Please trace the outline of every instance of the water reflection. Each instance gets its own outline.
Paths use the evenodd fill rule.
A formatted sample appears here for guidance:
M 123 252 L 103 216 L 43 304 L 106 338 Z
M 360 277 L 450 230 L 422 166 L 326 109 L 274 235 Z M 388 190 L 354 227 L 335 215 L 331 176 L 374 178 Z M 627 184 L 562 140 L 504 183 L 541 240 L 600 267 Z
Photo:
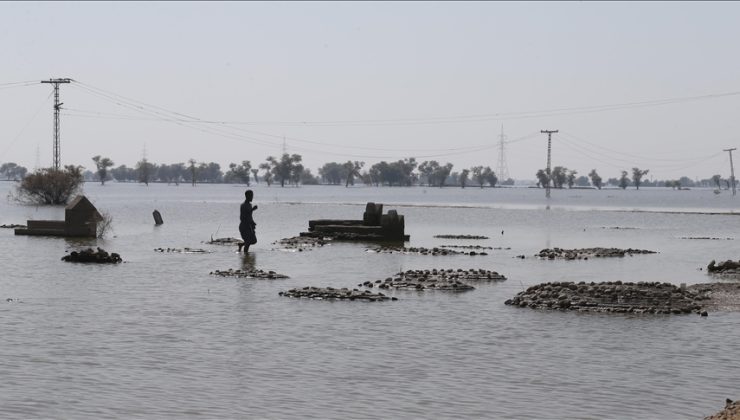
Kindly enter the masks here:
M 242 260 L 241 262 L 243 271 L 252 271 L 256 270 L 256 255 L 253 251 L 252 253 L 246 253 L 242 254 Z

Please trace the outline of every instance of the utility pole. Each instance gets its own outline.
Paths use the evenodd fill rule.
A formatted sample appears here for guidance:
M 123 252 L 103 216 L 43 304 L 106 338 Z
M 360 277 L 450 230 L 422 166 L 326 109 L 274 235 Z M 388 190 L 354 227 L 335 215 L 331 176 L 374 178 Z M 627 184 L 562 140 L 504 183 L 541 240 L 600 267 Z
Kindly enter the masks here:
M 548 134 L 547 162 L 546 172 L 548 179 L 546 187 L 546 198 L 549 199 L 550 197 L 550 189 L 551 167 L 551 133 L 558 133 L 559 130 L 541 130 L 541 133 L 545 133 Z
M 70 83 L 72 79 L 66 78 L 59 78 L 55 79 L 51 79 L 47 81 L 40 81 L 43 83 L 53 84 L 54 88 L 54 128 L 53 151 L 53 167 L 56 171 L 60 169 L 60 126 L 59 115 L 62 103 L 59 102 L 59 84 Z
M 505 143 L 506 137 L 503 131 L 503 126 L 502 124 L 499 146 L 499 158 L 497 170 L 497 174 L 502 183 L 503 182 L 506 181 L 509 177 L 508 169 L 505 157 Z
M 731 175 L 730 180 L 732 187 L 732 191 L 734 197 L 736 194 L 736 190 L 735 179 L 733 162 L 732 157 L 732 151 L 736 150 L 736 148 L 732 148 L 728 149 L 723 149 L 723 151 L 727 151 L 729 153 L 731 170 Z

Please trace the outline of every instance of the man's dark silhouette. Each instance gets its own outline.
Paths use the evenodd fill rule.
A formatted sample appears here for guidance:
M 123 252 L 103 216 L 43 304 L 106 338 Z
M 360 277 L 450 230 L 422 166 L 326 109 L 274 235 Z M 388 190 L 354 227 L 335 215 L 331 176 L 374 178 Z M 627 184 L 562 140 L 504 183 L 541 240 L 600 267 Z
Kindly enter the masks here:
M 252 190 L 245 190 L 245 201 L 241 204 L 240 211 L 240 221 L 239 230 L 244 243 L 239 244 L 239 253 L 244 246 L 244 252 L 247 253 L 251 244 L 255 244 L 257 241 L 255 232 L 256 224 L 253 219 L 252 214 L 258 207 L 251 204 L 254 195 Z

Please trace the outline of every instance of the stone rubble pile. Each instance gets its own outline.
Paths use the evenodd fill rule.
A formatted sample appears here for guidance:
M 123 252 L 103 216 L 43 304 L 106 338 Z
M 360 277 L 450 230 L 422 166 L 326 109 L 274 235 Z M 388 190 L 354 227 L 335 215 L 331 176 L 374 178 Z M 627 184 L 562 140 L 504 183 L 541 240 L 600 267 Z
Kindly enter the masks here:
M 712 260 L 707 267 L 707 271 L 712 274 L 733 275 L 740 275 L 740 260 L 736 262 L 731 260 L 724 261 L 717 264 L 715 260 Z
M 459 235 L 455 235 L 446 234 L 442 235 L 435 235 L 434 238 L 445 239 L 461 239 L 482 240 L 488 239 L 490 238 L 486 236 L 474 235 L 465 235 L 467 234 Z
M 455 255 L 483 256 L 488 255 L 486 252 L 469 251 L 467 252 L 435 247 L 430 249 L 422 247 L 385 246 L 367 249 L 368 252 L 381 253 L 386 254 L 391 253 L 395 253 L 411 255 L 411 254 L 436 256 Z
M 252 270 L 229 269 L 227 270 L 217 270 L 208 274 L 223 277 L 246 278 L 269 279 L 283 279 L 290 278 L 286 275 L 280 274 L 270 270 L 271 271 L 260 270 L 262 269 Z
M 69 254 L 62 257 L 62 261 L 70 262 L 99 263 L 121 263 L 122 259 L 118 253 L 110 253 L 110 254 L 101 248 L 97 248 L 97 250 L 93 250 L 92 248 L 89 248 L 81 251 L 73 251 Z
M 361 291 L 357 289 L 351 289 L 343 288 L 339 289 L 331 287 L 323 287 L 325 288 L 306 286 L 308 287 L 290 289 L 286 292 L 279 292 L 280 296 L 299 298 L 306 298 L 318 300 L 362 300 L 370 302 L 391 300 L 394 301 L 399 300 L 395 297 L 391 297 L 381 293 L 373 293 L 369 291 Z
M 617 281 L 598 283 L 550 282 L 532 286 L 506 301 L 505 304 L 536 309 L 556 309 L 589 312 L 676 314 L 696 312 L 705 315 L 702 302 L 710 298 L 696 290 L 678 287 L 669 283 L 651 282 L 625 283 Z
M 434 269 L 430 270 L 408 270 L 404 272 L 397 273 L 394 277 L 389 277 L 384 280 L 376 280 L 375 282 L 367 281 L 357 286 L 364 286 L 370 288 L 377 287 L 383 289 L 445 290 L 452 291 L 459 291 L 474 290 L 473 286 L 464 282 L 479 281 L 501 281 L 506 280 L 506 277 L 494 271 L 479 269 L 474 269 L 466 270 L 460 269 L 456 270 L 450 269 Z
M 241 239 L 234 238 L 230 237 L 226 238 L 218 238 L 214 239 L 212 237 L 211 240 L 205 242 L 206 244 L 217 245 L 237 245 L 243 242 Z
M 160 248 L 162 247 L 153 249 L 155 252 L 166 253 L 172 253 L 195 254 L 203 254 L 212 253 L 213 251 L 203 249 L 199 248 L 187 248 L 189 247 L 181 248 Z
M 624 257 L 626 254 L 630 256 L 638 254 L 652 254 L 656 253 L 655 251 L 627 248 L 629 249 L 609 248 L 596 247 L 592 248 L 570 249 L 562 249 L 557 247 L 544 249 L 534 256 L 544 259 L 554 260 L 554 259 L 577 260 L 586 259 L 594 257 L 598 258 L 613 257 Z
M 296 250 L 300 252 L 313 249 L 327 245 L 330 241 L 330 239 L 322 236 L 295 236 L 297 237 L 285 238 L 273 243 L 273 245 L 277 245 L 282 250 Z

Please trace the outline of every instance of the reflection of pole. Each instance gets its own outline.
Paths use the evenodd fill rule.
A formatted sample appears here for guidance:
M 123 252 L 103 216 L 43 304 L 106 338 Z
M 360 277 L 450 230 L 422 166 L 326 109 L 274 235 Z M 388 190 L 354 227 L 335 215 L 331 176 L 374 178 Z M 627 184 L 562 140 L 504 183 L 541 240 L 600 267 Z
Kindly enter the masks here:
M 41 83 L 46 83 L 53 84 L 54 88 L 54 127 L 53 150 L 53 168 L 58 171 L 60 167 L 60 124 L 59 115 L 62 103 L 59 102 L 59 83 L 70 83 L 72 79 L 51 79 L 47 81 L 41 81 Z
M 550 189 L 551 167 L 551 133 L 558 133 L 559 130 L 541 130 L 541 133 L 547 133 L 548 135 L 547 163 L 546 172 L 547 177 L 546 192 L 546 198 L 550 199 Z
M 730 181 L 732 186 L 732 190 L 733 196 L 736 195 L 736 190 L 735 179 L 733 162 L 732 157 L 732 151 L 736 150 L 736 148 L 731 148 L 729 149 L 723 149 L 723 151 L 725 151 L 729 152 L 731 170 L 731 174 Z

